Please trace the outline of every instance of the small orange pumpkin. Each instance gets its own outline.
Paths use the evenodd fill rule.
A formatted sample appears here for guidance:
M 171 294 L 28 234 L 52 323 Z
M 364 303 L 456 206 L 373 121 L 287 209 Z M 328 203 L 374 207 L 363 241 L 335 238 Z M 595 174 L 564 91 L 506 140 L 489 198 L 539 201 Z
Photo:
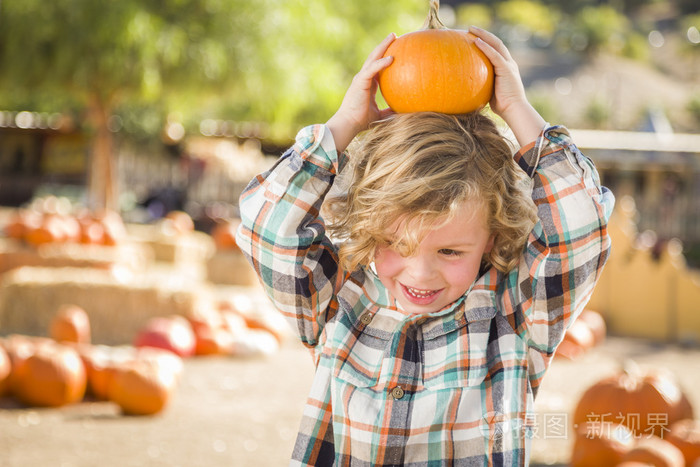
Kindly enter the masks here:
M 152 361 L 146 360 L 139 360 L 124 368 L 118 368 L 112 377 L 109 388 L 109 399 L 120 407 L 124 413 L 134 415 L 151 415 L 162 411 L 169 402 L 176 387 L 176 375 L 172 372 Z
M 8 391 L 9 385 L 9 378 L 11 371 L 11 364 L 10 359 L 7 353 L 2 346 L 0 349 L 0 398 Z
M 69 342 L 86 344 L 91 342 L 91 332 L 89 318 L 84 309 L 76 305 L 70 304 L 64 304 L 59 308 L 50 325 L 50 336 L 57 341 L 62 342 Z
M 594 346 L 595 337 L 591 329 L 586 322 L 579 318 L 568 328 L 562 341 L 556 351 L 555 357 L 561 357 L 573 360 Z
M 631 461 L 647 463 L 657 467 L 684 467 L 685 465 L 683 454 L 679 449 L 668 441 L 655 436 L 646 436 L 639 439 L 636 443 L 634 447 L 623 456 L 623 462 L 627 461 Z
M 665 439 L 680 449 L 685 458 L 686 465 L 691 466 L 700 460 L 700 420 L 685 419 L 675 423 L 670 426 L 670 431 L 664 435 Z
M 671 423 L 686 418 L 692 418 L 692 408 L 685 394 L 674 376 L 669 372 L 662 369 L 656 369 L 643 371 L 629 364 L 624 370 L 603 379 L 589 387 L 582 395 L 574 411 L 573 420 L 574 425 L 582 425 L 589 421 L 615 421 L 625 424 L 639 436 L 652 435 L 662 436 Z
M 605 339 L 607 332 L 607 326 L 604 318 L 602 314 L 594 310 L 589 309 L 585 309 L 578 318 L 581 321 L 586 323 L 591 330 L 594 337 L 594 345 L 598 345 Z
M 35 337 L 17 334 L 12 334 L 2 339 L 1 343 L 9 358 L 11 370 L 5 382 L 7 391 L 12 395 L 16 394 L 18 377 L 21 373 L 26 360 L 33 355 L 38 347 L 46 345 L 53 345 L 55 342 L 47 338 Z
M 392 110 L 401 113 L 425 111 L 432 111 L 450 114 L 459 114 L 466 113 L 479 109 L 488 103 L 493 93 L 494 74 L 492 64 L 474 42 L 476 38 L 472 33 L 446 28 L 438 17 L 439 0 L 431 0 L 429 14 L 422 30 L 412 32 L 398 37 L 388 48 L 384 56 L 394 56 L 392 64 L 379 73 L 378 80 L 382 95 Z
M 614 466 L 622 462 L 624 455 L 634 447 L 634 435 L 626 426 L 607 422 L 590 422 L 579 426 L 576 432 L 570 462 L 570 467 Z
M 39 345 L 30 357 L 26 359 L 18 369 L 14 377 L 14 395 L 22 402 L 31 406 L 44 406 L 55 407 L 80 401 L 84 396 L 86 388 L 86 373 L 84 365 L 76 350 L 68 346 L 57 344 Z
M 226 220 L 218 223 L 216 225 L 212 230 L 211 234 L 213 238 L 215 245 L 218 250 L 239 250 L 235 239 L 236 231 L 241 221 L 231 220 Z
M 164 218 L 172 221 L 172 226 L 177 234 L 183 235 L 190 233 L 194 231 L 194 224 L 193 220 L 189 214 L 183 211 L 174 210 L 169 212 Z

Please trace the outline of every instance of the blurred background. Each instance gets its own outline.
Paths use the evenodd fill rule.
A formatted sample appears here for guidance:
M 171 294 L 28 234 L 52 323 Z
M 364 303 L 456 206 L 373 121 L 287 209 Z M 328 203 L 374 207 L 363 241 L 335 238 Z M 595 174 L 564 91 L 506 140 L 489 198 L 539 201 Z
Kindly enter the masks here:
M 253 176 L 271 165 L 305 124 L 324 122 L 335 112 L 350 81 L 374 46 L 390 32 L 402 34 L 421 28 L 428 9 L 428 0 L 128 0 L 101 2 L 82 0 L 0 0 L 0 234 L 0 339 L 16 333 L 46 336 L 54 311 L 67 302 L 83 306 L 93 325 L 94 344 L 127 345 L 150 317 L 178 314 L 195 323 L 202 313 L 232 309 L 245 319 L 245 329 L 267 329 L 277 343 L 228 342 L 219 355 L 274 356 L 270 359 L 186 363 L 186 369 L 197 376 L 181 389 L 180 404 L 153 424 L 130 429 L 148 445 L 130 445 L 136 454 L 129 465 L 196 465 L 202 451 L 177 451 L 178 429 L 212 439 L 202 440 L 213 464 L 234 461 L 234 465 L 280 465 L 289 455 L 313 369 L 305 351 L 284 338 L 276 312 L 259 301 L 257 283 L 232 243 L 239 194 Z M 700 354 L 700 2 L 696 0 L 516 0 L 472 1 L 442 0 L 439 15 L 448 28 L 484 27 L 505 41 L 519 65 L 529 99 L 550 123 L 568 126 L 578 146 L 596 163 L 603 181 L 619 199 L 610 231 L 616 248 L 589 306 L 604 318 L 608 335 L 639 340 L 630 348 L 618 339 L 582 364 L 614 371 L 609 355 L 648 356 L 668 352 L 688 369 Z M 0 453 L 5 448 L 7 465 L 45 465 L 45 458 L 26 448 L 34 437 L 48 438 L 66 418 L 5 400 L 0 409 Z M 121 433 L 113 409 L 93 405 L 74 409 L 68 418 L 103 434 Z M 218 422 L 216 436 L 207 431 L 212 419 L 197 419 L 189 428 L 181 421 L 202 392 L 219 398 L 200 413 L 213 417 L 221 410 L 246 422 L 237 424 Z M 93 465 L 98 450 L 56 446 L 66 465 Z M 571 439 L 560 454 L 540 450 L 542 463 L 567 463 Z M 234 396 L 242 411 L 248 396 L 269 409 L 242 414 L 229 405 Z M 567 411 L 573 402 L 552 388 L 552 411 Z M 565 365 L 558 370 L 569 381 L 582 373 Z M 282 376 L 289 398 L 280 400 L 277 376 Z M 568 366 L 583 351 L 577 348 L 566 357 Z M 243 375 L 241 379 L 216 378 L 222 374 Z M 165 438 L 148 430 L 165 428 Z

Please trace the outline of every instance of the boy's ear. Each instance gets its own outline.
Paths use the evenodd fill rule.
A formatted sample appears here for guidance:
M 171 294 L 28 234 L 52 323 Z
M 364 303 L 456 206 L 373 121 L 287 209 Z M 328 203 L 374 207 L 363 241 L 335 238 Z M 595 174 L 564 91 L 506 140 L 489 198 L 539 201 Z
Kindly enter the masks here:
M 484 253 L 487 254 L 491 252 L 495 243 L 495 238 L 496 234 L 492 232 L 489 238 L 485 247 Z

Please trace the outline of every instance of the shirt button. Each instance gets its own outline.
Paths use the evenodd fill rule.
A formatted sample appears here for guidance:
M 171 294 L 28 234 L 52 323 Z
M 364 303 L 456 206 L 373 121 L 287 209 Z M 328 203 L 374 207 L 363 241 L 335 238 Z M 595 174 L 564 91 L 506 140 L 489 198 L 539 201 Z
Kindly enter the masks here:
M 397 400 L 402 398 L 404 395 L 405 394 L 403 389 L 401 387 L 397 386 L 398 387 L 393 388 L 391 392 L 392 397 Z
M 454 319 L 457 320 L 461 320 L 465 313 L 466 312 L 462 309 L 461 309 L 455 312 Z
M 367 312 L 361 316 L 361 322 L 366 325 L 370 324 L 373 318 L 372 314 L 369 312 Z

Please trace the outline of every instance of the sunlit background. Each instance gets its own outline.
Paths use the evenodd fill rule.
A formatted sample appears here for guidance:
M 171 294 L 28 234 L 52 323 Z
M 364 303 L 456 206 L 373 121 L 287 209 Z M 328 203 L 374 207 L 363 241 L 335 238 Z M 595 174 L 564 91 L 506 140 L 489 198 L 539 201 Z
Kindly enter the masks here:
M 16 333 L 47 335 L 48 316 L 66 301 L 80 302 L 93 321 L 93 340 L 99 344 L 130 344 L 133 330 L 151 315 L 191 315 L 208 298 L 250 314 L 255 281 L 230 242 L 230 222 L 238 218 L 237 196 L 254 175 L 270 166 L 304 125 L 326 121 L 337 108 L 351 79 L 373 47 L 391 32 L 402 34 L 421 28 L 427 11 L 428 0 L 116 0 L 5 0 L 0 2 L 0 230 L 0 338 Z M 494 32 L 506 43 L 519 64 L 529 99 L 550 123 L 568 126 L 578 146 L 591 157 L 618 200 L 613 226 L 615 253 L 589 306 L 601 312 L 611 335 L 643 340 L 663 354 L 673 345 L 695 350 L 700 342 L 700 7 L 698 0 L 441 1 L 440 17 L 448 27 L 462 29 L 474 24 Z M 182 419 L 192 407 L 176 406 L 140 429 L 118 420 L 115 410 L 96 404 L 67 413 L 36 411 L 13 403 L 0 404 L 0 465 L 30 465 L 44 465 L 40 454 L 26 447 L 33 438 L 61 454 L 61 465 L 93 465 L 98 439 L 87 449 L 71 441 L 64 446 L 48 441 L 61 423 L 115 437 L 133 429 L 147 444 L 132 443 L 129 463 L 119 464 L 117 451 L 107 451 L 113 465 L 176 465 L 197 465 L 201 454 L 217 465 L 277 465 L 289 456 L 312 370 L 306 351 L 289 342 L 256 351 L 268 359 L 216 360 L 184 366 L 198 377 L 184 384 L 179 401 L 202 401 L 201 415 L 190 427 Z M 41 220 L 72 216 L 84 231 L 74 240 Z M 568 459 L 568 443 L 563 454 L 536 450 L 538 462 L 564 464 Z M 631 350 L 615 340 L 609 353 L 652 355 L 648 347 Z M 564 410 L 574 403 L 556 394 L 548 410 Z M 98 242 L 85 233 L 96 222 L 108 235 Z M 255 393 L 263 407 L 250 412 L 242 397 Z M 191 450 L 168 456 L 188 436 L 194 439 Z M 135 285 L 153 288 L 156 299 L 134 295 Z M 107 270 L 108 278 L 99 283 L 111 291 L 92 288 L 96 277 Z M 612 371 L 613 364 L 590 361 L 583 364 Z M 564 367 L 561 374 L 576 377 L 575 367 Z M 274 309 L 261 313 L 276 324 Z M 165 425 L 170 428 L 163 437 L 153 434 Z M 225 420 L 211 421 L 218 411 L 226 414 Z

